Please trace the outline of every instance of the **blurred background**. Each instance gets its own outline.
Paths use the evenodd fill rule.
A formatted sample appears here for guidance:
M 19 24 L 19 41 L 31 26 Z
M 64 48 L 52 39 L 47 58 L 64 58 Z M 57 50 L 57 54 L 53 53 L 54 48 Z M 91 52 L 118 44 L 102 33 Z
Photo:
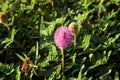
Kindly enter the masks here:
M 120 44 L 120 6 L 120 0 L 0 0 L 0 80 L 119 80 L 120 72 Z M 56 46 L 54 42 L 54 33 L 57 28 L 61 26 L 68 26 L 71 22 L 75 22 L 78 26 L 77 41 L 77 45 L 73 49 L 73 41 L 65 51 L 65 73 L 63 76 L 61 73 L 61 54 L 60 50 Z M 30 64 L 34 65 L 35 67 L 27 65 L 30 69 L 23 66 L 28 63 L 24 62 L 28 56 L 30 59 Z M 26 76 L 24 69 L 28 71 Z

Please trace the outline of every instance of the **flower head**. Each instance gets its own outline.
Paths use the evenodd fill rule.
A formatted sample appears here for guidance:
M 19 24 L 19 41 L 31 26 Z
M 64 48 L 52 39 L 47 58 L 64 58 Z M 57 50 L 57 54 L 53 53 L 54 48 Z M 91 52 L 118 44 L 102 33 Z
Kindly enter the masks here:
M 60 27 L 55 31 L 54 38 L 56 44 L 58 48 L 63 49 L 67 48 L 68 44 L 69 45 L 72 40 L 72 34 L 70 30 L 68 30 L 70 29 L 65 26 L 61 26 L 63 27 Z
M 78 27 L 76 23 L 74 22 L 72 22 L 69 26 L 69 28 L 74 36 L 75 35 L 76 35 L 78 31 Z
M 28 57 L 24 59 L 24 61 L 22 65 L 21 71 L 25 73 L 26 77 L 28 75 L 31 69 L 30 63 L 31 65 L 32 63 L 32 62 L 29 57 Z
M 7 17 L 6 13 L 2 12 L 0 12 L 0 23 L 4 23 L 3 24 L 7 23 L 8 19 L 8 15 Z
M 7 28 L 9 31 L 10 29 L 10 28 L 8 24 L 8 17 L 6 13 L 4 12 L 0 12 L 0 23 L 4 24 Z

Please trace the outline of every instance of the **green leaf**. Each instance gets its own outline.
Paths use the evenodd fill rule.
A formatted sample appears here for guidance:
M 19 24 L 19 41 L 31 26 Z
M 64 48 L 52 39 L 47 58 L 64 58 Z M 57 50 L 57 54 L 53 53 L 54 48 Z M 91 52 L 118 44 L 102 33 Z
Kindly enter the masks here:
M 12 29 L 10 39 L 12 42 L 14 39 L 14 37 L 18 30 L 17 30 L 13 28 Z
M 73 65 L 75 63 L 76 57 L 76 53 L 74 53 L 74 55 L 72 57 Z
M 8 1 L 7 1 L 3 3 L 2 6 L 2 10 L 3 12 L 7 12 L 8 6 Z
M 60 73 L 61 69 L 61 65 L 58 65 L 56 69 L 55 68 L 55 72 L 54 70 L 49 78 L 49 80 L 53 80 L 59 78 Z
M 34 46 L 33 46 L 28 53 L 28 56 L 35 52 L 36 51 L 36 47 Z
M 112 44 L 120 37 L 120 33 L 119 33 L 114 36 L 116 37 L 112 37 L 108 38 L 108 39 L 107 43 L 104 43 L 108 46 L 110 46 Z
M 25 58 L 20 55 L 16 53 L 16 54 L 19 58 L 19 60 L 20 58 L 23 62 Z
M 31 10 L 35 8 L 34 7 L 36 0 L 31 0 L 30 8 Z
M 85 35 L 83 41 L 82 42 L 82 46 L 77 47 L 80 48 L 84 48 L 85 51 L 89 46 L 91 37 L 91 35 Z
M 7 65 L 9 64 L 6 64 L 0 63 L 0 72 L 4 74 L 2 75 L 9 75 L 14 72 L 13 64 Z
M 70 76 L 69 80 L 79 80 L 77 78 L 71 77 Z
M 115 75 L 114 80 L 119 80 L 119 73 L 117 72 L 115 72 Z
M 39 50 L 38 41 L 36 41 L 36 49 L 35 60 L 35 66 L 37 63 L 38 59 L 40 59 L 40 56 L 38 50 Z
M 52 45 L 52 51 L 51 56 L 50 54 L 51 59 L 55 59 L 57 57 L 58 53 L 55 45 Z
M 27 57 L 27 56 L 24 52 L 23 54 L 26 59 Z
M 3 44 L 10 42 L 10 39 L 6 38 L 5 40 L 0 43 Z
M 16 80 L 21 80 L 20 77 L 21 79 L 21 75 L 20 66 L 18 66 L 16 72 L 17 73 L 16 76 Z
M 84 70 L 85 65 L 82 65 L 82 66 L 78 75 L 78 80 L 82 80 L 82 74 L 83 76 L 82 72 L 83 68 Z
M 17 33 L 17 29 L 16 31 L 13 27 L 11 33 L 10 38 L 6 38 L 3 42 L 2 40 L 2 44 L 7 44 L 3 47 L 6 48 L 12 43 L 13 43 L 15 34 Z
M 28 1 L 26 0 L 20 0 L 24 3 L 26 3 Z
M 61 70 L 61 65 L 58 65 L 57 69 L 56 70 L 56 74 L 59 75 Z

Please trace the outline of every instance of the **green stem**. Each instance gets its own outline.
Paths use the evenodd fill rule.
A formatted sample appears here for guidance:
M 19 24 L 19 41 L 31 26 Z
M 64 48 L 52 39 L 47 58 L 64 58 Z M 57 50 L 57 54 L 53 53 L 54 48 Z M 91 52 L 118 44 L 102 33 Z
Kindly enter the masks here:
M 76 42 L 76 34 L 72 35 L 74 36 L 74 45 L 72 53 L 74 53 L 75 47 L 77 43 Z
M 36 72 L 33 64 L 30 64 L 30 66 L 31 66 L 33 71 L 36 76 L 38 76 L 37 72 Z
M 9 31 L 10 29 L 10 28 L 8 24 L 7 23 L 3 24 L 6 26 Z
M 74 34 L 74 48 L 76 45 L 76 34 Z
M 38 76 L 37 71 L 36 73 L 34 66 L 33 69 L 34 73 L 37 77 Z
M 64 49 L 61 49 L 62 57 L 62 74 L 64 74 Z

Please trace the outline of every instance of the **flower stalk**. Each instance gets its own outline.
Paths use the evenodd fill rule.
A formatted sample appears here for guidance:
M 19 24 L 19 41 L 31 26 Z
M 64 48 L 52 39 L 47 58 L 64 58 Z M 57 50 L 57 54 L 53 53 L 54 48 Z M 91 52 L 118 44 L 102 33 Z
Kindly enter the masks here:
M 74 47 L 75 47 L 77 43 L 76 42 L 76 34 L 74 34 Z
M 62 58 L 62 74 L 64 74 L 64 50 L 65 49 L 61 48 Z

